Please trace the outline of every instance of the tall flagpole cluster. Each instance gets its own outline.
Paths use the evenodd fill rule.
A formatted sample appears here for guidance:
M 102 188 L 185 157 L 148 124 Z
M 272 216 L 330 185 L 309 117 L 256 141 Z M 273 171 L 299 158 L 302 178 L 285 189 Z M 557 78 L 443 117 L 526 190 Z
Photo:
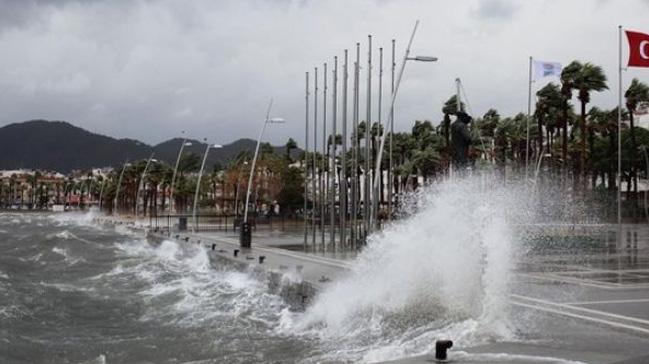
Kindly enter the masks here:
M 340 248 L 356 249 L 364 244 L 368 235 L 375 226 L 383 203 L 387 202 L 387 216 L 391 216 L 394 210 L 394 188 L 392 168 L 394 100 L 398 86 L 395 82 L 395 40 L 391 40 L 391 68 L 390 93 L 392 100 L 390 112 L 386 114 L 389 124 L 383 123 L 383 47 L 379 47 L 379 70 L 374 70 L 372 65 L 373 45 L 372 35 L 368 35 L 366 49 L 367 60 L 361 60 L 361 44 L 356 42 L 355 59 L 351 58 L 348 49 L 344 49 L 340 66 L 338 54 L 333 57 L 332 69 L 328 72 L 328 63 L 324 63 L 318 79 L 318 66 L 311 73 L 306 71 L 305 110 L 305 153 L 303 168 L 305 179 L 304 224 L 304 248 L 315 251 L 334 250 Z M 387 134 L 389 136 L 389 165 L 385 166 L 388 170 L 383 170 L 380 162 Z M 361 76 L 366 77 L 365 104 L 361 103 Z M 361 107 L 365 107 L 365 116 L 361 118 Z M 371 99 L 377 97 L 377 104 L 373 105 Z M 378 79 L 373 78 L 373 72 L 378 72 Z M 318 149 L 318 138 L 322 143 L 322 147 Z M 378 107 L 374 116 L 372 106 Z M 366 67 L 360 67 L 362 61 L 366 62 Z M 378 165 L 378 169 L 374 170 L 374 162 Z M 322 89 L 322 99 L 318 96 Z

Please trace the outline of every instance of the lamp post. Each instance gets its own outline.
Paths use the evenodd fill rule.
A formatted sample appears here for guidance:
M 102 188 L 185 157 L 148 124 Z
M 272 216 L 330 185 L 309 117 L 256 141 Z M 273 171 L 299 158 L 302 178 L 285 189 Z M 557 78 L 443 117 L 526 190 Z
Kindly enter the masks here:
M 174 194 L 174 189 L 175 181 L 180 160 L 185 146 L 190 146 L 193 144 L 190 142 L 188 142 L 186 138 L 184 138 L 181 145 L 177 158 L 173 174 L 170 188 L 169 205 L 169 212 L 172 213 L 175 207 L 173 196 Z M 182 131 L 182 135 L 186 132 Z
M 116 193 L 113 204 L 114 206 L 114 212 L 118 213 L 117 212 L 118 206 L 118 199 L 123 176 L 127 167 L 131 165 L 128 161 L 123 165 L 123 167 L 120 174 L 116 188 Z
M 246 202 L 244 208 L 244 213 L 242 225 L 240 231 L 240 246 L 246 248 L 250 248 L 251 238 L 251 232 L 248 220 L 248 207 L 253 178 L 261 140 L 268 124 L 273 124 L 284 123 L 283 118 L 270 118 L 270 113 L 272 105 L 272 100 L 270 101 L 265 120 L 257 141 L 255 152 L 252 162 L 248 183 L 246 197 Z
M 207 144 L 206 147 L 203 158 L 200 171 L 197 180 L 193 204 L 193 210 L 192 214 L 193 222 L 193 231 L 195 231 L 197 222 L 196 215 L 197 206 L 198 198 L 200 187 L 201 180 L 205 165 L 209 150 L 213 148 L 215 149 L 223 147 L 217 144 Z
M 389 117 L 390 128 L 393 129 L 394 118 L 394 114 L 393 112 L 394 106 L 405 67 L 407 61 L 432 62 L 436 62 L 439 58 L 428 56 L 421 56 L 409 57 L 410 50 L 419 22 L 418 20 L 415 25 L 406 49 L 404 57 L 399 71 L 394 90 L 391 96 L 390 108 L 388 113 Z M 387 133 L 383 133 L 375 165 L 375 175 L 379 175 L 380 171 L 382 156 L 384 150 Z M 374 190 L 377 191 L 378 187 L 378 179 L 374 179 Z M 370 223 L 371 228 L 374 222 Z
M 137 191 L 136 192 L 136 198 L 135 215 L 136 219 L 138 215 L 138 210 L 139 198 L 140 190 L 144 188 L 144 180 L 148 172 L 151 163 L 155 163 L 158 161 L 157 160 L 153 158 L 155 153 L 152 153 L 147 162 L 140 178 L 140 182 L 139 182 Z M 146 206 L 143 206 L 143 211 L 146 211 Z

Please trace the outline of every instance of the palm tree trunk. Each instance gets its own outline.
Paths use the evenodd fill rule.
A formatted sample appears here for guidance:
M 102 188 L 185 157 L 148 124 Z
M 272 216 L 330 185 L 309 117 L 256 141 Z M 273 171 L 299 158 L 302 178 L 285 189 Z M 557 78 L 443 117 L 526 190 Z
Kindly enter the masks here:
M 580 177 L 584 191 L 586 188 L 586 129 L 586 102 L 581 100 L 581 144 Z

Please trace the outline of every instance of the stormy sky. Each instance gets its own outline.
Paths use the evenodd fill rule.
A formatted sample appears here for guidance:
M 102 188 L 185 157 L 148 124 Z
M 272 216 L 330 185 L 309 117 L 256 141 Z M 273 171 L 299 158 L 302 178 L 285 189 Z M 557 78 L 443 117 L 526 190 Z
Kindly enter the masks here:
M 387 106 L 390 39 L 397 40 L 397 57 L 401 58 L 415 19 L 421 22 L 411 53 L 439 57 L 437 64 L 408 62 L 397 104 L 396 130 L 409 129 L 415 119 L 429 119 L 437 124 L 441 118 L 440 106 L 454 91 L 454 78 L 462 78 L 471 111 L 480 115 L 492 106 L 505 115 L 526 110 L 528 57 L 565 63 L 577 58 L 604 66 L 611 90 L 593 96 L 593 105 L 612 107 L 617 103 L 617 24 L 649 33 L 649 2 L 645 0 L 612 1 L 508 0 L 427 1 L 403 0 L 235 0 L 231 1 L 195 0 L 0 0 L 0 125 L 32 119 L 66 120 L 95 132 L 156 143 L 178 135 L 183 128 L 191 136 L 225 144 L 240 137 L 257 137 L 269 99 L 274 98 L 273 116 L 284 117 L 287 123 L 269 128 L 266 139 L 278 144 L 293 136 L 301 146 L 304 140 L 304 72 L 340 56 L 345 48 L 353 49 L 356 42 L 361 42 L 362 64 L 366 63 L 368 33 L 374 36 L 374 69 L 375 93 L 378 82 L 378 47 L 385 47 L 384 99 Z M 625 71 L 625 85 L 635 76 L 649 83 L 649 69 Z M 552 80 L 547 79 L 533 85 L 535 89 Z M 361 84 L 365 88 L 364 66 Z M 361 110 L 365 110 L 363 89 Z

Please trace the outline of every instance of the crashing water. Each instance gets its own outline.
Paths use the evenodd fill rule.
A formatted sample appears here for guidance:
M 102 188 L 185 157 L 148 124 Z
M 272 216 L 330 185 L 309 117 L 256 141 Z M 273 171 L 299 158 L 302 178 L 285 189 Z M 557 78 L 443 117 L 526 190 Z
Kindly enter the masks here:
M 436 339 L 451 338 L 460 346 L 476 345 L 492 340 L 511 340 L 516 337 L 510 325 L 506 300 L 513 261 L 515 257 L 515 235 L 511 227 L 526 217 L 521 208 L 524 204 L 521 198 L 510 188 L 506 190 L 483 181 L 464 180 L 430 187 L 413 196 L 416 208 L 405 218 L 385 229 L 381 234 L 372 236 L 367 246 L 353 266 L 352 271 L 345 279 L 334 283 L 320 295 L 304 315 L 285 315 L 284 325 L 288 330 L 297 328 L 303 332 L 318 336 L 327 348 L 322 356 L 312 360 L 353 360 L 372 362 L 431 352 Z
M 280 297 L 270 293 L 263 278 L 225 266 L 212 265 L 205 250 L 198 246 L 165 241 L 160 244 L 151 244 L 141 237 L 125 230 L 91 225 L 92 217 L 79 214 L 24 214 L 0 213 L 0 347 L 0 363 L 127 363 L 140 362 L 173 363 L 193 362 L 216 363 L 283 362 L 288 351 L 307 358 L 315 347 L 313 340 L 277 334 L 274 330 L 286 305 Z
M 456 344 L 458 358 L 521 363 L 530 358 L 504 354 L 497 357 L 462 352 L 464 348 L 495 341 L 519 339 L 506 301 L 513 267 L 520 250 L 518 237 L 512 227 L 530 220 L 529 197 L 522 189 L 482 180 L 464 180 L 423 188 L 407 202 L 411 208 L 405 217 L 371 238 L 345 278 L 328 286 L 305 312 L 292 312 L 284 301 L 269 290 L 265 277 L 211 261 L 201 246 L 165 241 L 156 245 L 122 227 L 103 227 L 92 224 L 95 214 L 0 214 L 0 342 L 9 349 L 0 352 L 0 362 L 122 363 L 137 362 L 173 363 L 326 362 L 376 362 L 431 352 L 436 339 L 452 338 Z M 548 358 L 547 362 L 560 363 L 564 361 Z

